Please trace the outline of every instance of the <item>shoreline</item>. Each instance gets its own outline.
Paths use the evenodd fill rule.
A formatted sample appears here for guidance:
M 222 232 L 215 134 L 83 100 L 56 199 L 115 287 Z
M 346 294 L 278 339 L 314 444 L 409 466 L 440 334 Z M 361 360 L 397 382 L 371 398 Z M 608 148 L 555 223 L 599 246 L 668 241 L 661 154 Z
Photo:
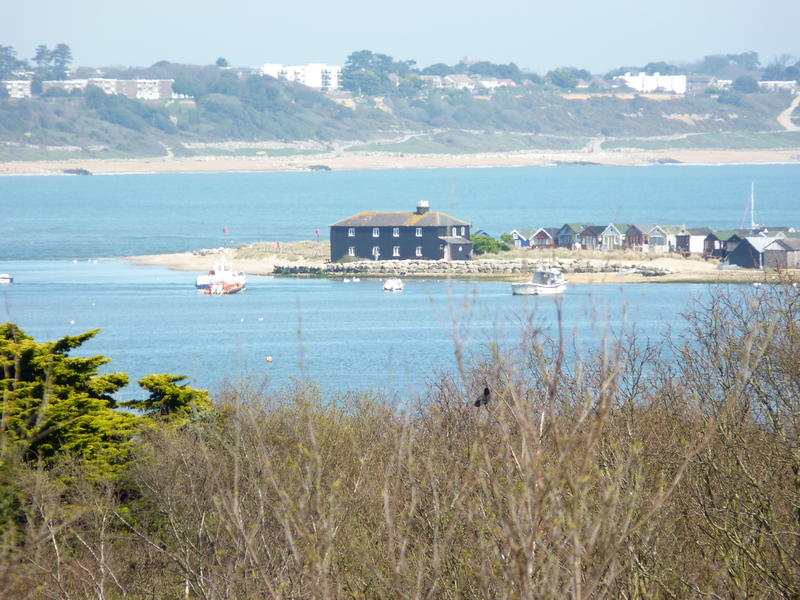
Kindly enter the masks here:
M 78 159 L 0 162 L 0 176 L 33 175 L 66 175 L 64 169 L 83 169 L 98 175 L 125 174 L 271 172 L 311 171 L 313 166 L 323 165 L 333 170 L 384 170 L 399 169 L 587 166 L 709 166 L 767 164 L 800 164 L 800 148 L 773 150 L 663 150 L 655 151 L 633 150 L 605 151 L 525 151 L 464 154 L 400 154 L 380 152 L 337 152 L 285 157 L 242 156 L 236 157 L 202 156 L 187 158 L 162 157 L 127 159 Z
M 772 272 L 753 269 L 717 270 L 715 262 L 666 256 L 638 261 L 643 265 L 651 267 L 662 267 L 670 269 L 669 275 L 647 276 L 635 273 L 603 272 L 565 272 L 566 277 L 572 284 L 678 283 L 715 284 L 726 284 L 771 283 L 779 281 L 778 275 Z M 304 267 L 322 267 L 325 261 L 313 260 L 295 256 L 285 258 L 275 254 L 257 258 L 237 258 L 228 253 L 229 260 L 235 261 L 235 268 L 249 275 L 273 276 L 280 277 L 341 279 L 352 276 L 351 274 L 333 273 L 321 275 L 277 275 L 273 273 L 275 266 Z M 216 255 L 185 252 L 173 254 L 162 254 L 121 257 L 114 260 L 122 260 L 140 266 L 159 266 L 175 270 L 202 273 L 213 267 Z M 403 278 L 440 280 L 449 279 L 484 281 L 527 281 L 531 275 L 525 273 L 483 274 L 426 273 L 405 274 Z M 391 274 L 358 274 L 363 279 L 375 280 L 386 279 Z M 637 263 L 632 259 L 608 259 L 606 263 Z M 800 274 L 797 270 L 792 274 Z

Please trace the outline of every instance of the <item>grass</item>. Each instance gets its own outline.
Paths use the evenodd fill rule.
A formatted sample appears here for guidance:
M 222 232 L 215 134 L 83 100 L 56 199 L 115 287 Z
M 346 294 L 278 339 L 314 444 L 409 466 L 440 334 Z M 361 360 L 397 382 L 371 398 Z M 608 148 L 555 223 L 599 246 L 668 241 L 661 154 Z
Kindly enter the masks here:
M 588 144 L 588 139 L 579 137 L 573 138 L 510 133 L 475 133 L 460 131 L 450 131 L 445 133 L 420 135 L 399 143 L 375 143 L 351 146 L 346 150 L 352 152 L 379 152 L 421 154 L 460 154 L 533 150 L 577 150 Z
M 800 148 L 800 132 L 767 132 L 761 133 L 732 132 L 728 133 L 709 133 L 693 134 L 675 139 L 638 138 L 607 140 L 602 143 L 602 148 L 608 150 L 627 148 L 647 150 L 690 149 L 758 150 L 787 149 Z
M 207 156 L 234 157 L 287 157 L 305 155 L 313 155 L 322 153 L 323 151 L 307 149 L 294 149 L 290 148 L 268 149 L 256 147 L 250 148 L 245 147 L 229 150 L 221 148 L 205 147 L 207 148 L 190 149 L 178 144 L 173 150 L 175 156 L 182 157 Z

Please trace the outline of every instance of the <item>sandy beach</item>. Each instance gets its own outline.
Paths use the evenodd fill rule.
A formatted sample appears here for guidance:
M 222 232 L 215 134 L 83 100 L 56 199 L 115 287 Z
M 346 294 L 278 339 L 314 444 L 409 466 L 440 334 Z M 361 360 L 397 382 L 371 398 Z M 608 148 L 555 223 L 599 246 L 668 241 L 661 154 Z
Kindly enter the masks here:
M 751 269 L 729 270 L 718 270 L 716 261 L 706 261 L 701 259 L 665 256 L 651 259 L 644 257 L 639 260 L 628 258 L 603 260 L 591 259 L 599 267 L 614 263 L 626 266 L 637 265 L 669 269 L 669 274 L 654 277 L 633 273 L 595 272 L 571 272 L 566 275 L 572 284 L 614 284 L 655 282 L 734 283 L 773 282 L 779 279 L 774 273 Z M 227 257 L 233 261 L 236 269 L 252 275 L 272 275 L 276 266 L 294 266 L 321 267 L 325 264 L 316 247 L 312 257 L 308 249 L 318 245 L 314 242 L 285 243 L 283 253 L 269 253 L 257 258 L 237 258 L 232 250 L 227 250 Z M 217 255 L 212 253 L 185 252 L 176 254 L 162 254 L 128 257 L 124 259 L 138 265 L 160 266 L 178 270 L 202 273 L 212 268 Z M 516 281 L 527 280 L 528 276 L 516 274 L 499 276 L 470 274 L 468 279 L 482 279 Z M 425 273 L 417 276 L 431 279 L 445 276 Z M 541 258 L 533 251 L 528 257 L 518 251 L 516 257 Z M 495 259 L 500 258 L 494 255 L 486 258 Z
M 402 154 L 373 152 L 347 152 L 343 151 L 286 157 L 252 156 L 227 157 L 223 156 L 202 156 L 183 158 L 169 156 L 146 159 L 74 159 L 59 161 L 17 161 L 0 163 L 0 175 L 37 175 L 62 174 L 65 169 L 84 169 L 94 174 L 151 173 L 249 172 L 290 171 L 305 171 L 316 165 L 323 165 L 333 170 L 508 167 L 600 164 L 614 166 L 634 166 L 675 163 L 720 165 L 737 164 L 800 163 L 800 149 L 780 150 L 681 150 L 646 151 L 622 150 L 614 151 L 594 150 L 590 147 L 583 151 L 531 151 L 461 154 Z

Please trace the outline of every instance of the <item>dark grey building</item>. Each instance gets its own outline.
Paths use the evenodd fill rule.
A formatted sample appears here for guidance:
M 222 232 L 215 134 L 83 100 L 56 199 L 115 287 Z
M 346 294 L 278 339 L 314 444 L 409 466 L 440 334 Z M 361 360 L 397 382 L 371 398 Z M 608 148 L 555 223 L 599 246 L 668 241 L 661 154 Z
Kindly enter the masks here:
M 330 225 L 331 261 L 337 261 L 348 256 L 361 259 L 384 260 L 427 259 L 432 260 L 471 260 L 473 244 L 470 240 L 470 223 L 460 220 L 440 212 L 429 212 L 428 201 L 420 201 L 415 212 L 364 212 L 345 218 Z

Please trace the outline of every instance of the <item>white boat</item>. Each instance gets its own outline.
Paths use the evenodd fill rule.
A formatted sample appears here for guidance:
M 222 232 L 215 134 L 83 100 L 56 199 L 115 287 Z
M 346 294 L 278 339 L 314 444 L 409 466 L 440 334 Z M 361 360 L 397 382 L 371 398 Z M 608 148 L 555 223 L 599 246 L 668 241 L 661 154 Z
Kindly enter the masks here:
M 195 284 L 197 289 L 206 294 L 213 295 L 220 295 L 237 293 L 245 289 L 247 281 L 246 275 L 241 272 L 234 271 L 231 264 L 224 257 L 220 257 L 214 264 L 214 268 L 206 274 L 198 276 Z
M 15 279 L 10 274 L 4 273 L 0 273 L 0 284 L 9 284 L 13 283 L 13 279 Z
M 385 281 L 383 286 L 383 290 L 389 292 L 398 292 L 403 291 L 404 285 L 401 279 L 397 278 L 390 278 Z
M 565 279 L 561 270 L 554 268 L 543 267 L 534 272 L 531 281 L 527 282 L 511 283 L 512 294 L 517 295 L 550 295 L 563 293 L 566 289 L 567 280 Z

